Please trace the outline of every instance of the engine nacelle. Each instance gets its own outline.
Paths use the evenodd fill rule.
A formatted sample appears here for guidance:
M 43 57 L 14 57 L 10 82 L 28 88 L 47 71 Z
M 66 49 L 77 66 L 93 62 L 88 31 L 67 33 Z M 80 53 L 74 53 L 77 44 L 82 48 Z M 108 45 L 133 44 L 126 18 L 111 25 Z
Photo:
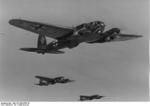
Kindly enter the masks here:
M 109 30 L 104 33 L 105 34 L 108 36 L 114 35 L 115 34 L 119 34 L 120 33 L 120 29 L 118 28 L 113 28 Z
M 104 33 L 104 37 L 105 41 L 109 41 L 113 39 L 120 33 L 120 29 L 118 28 L 113 28 L 109 30 Z

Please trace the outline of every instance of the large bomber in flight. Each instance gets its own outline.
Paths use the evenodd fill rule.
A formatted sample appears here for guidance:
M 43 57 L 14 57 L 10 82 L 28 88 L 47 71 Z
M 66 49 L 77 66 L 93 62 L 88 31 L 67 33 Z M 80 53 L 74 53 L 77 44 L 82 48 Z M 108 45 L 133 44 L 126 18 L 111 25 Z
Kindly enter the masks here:
M 26 30 L 36 33 L 39 35 L 37 42 L 37 47 L 35 48 L 21 48 L 21 50 L 30 52 L 34 52 L 43 54 L 47 53 L 60 54 L 65 52 L 60 50 L 66 48 L 67 48 L 71 49 L 77 47 L 80 43 L 84 43 L 83 42 L 92 44 L 97 43 L 101 43 L 119 41 L 123 41 L 141 37 L 140 35 L 124 34 L 120 33 L 120 29 L 118 28 L 113 28 L 104 32 L 105 28 L 105 26 L 104 22 L 99 21 L 95 21 L 87 23 L 84 23 L 75 27 L 67 28 L 65 28 L 53 25 L 47 25 L 42 23 L 29 21 L 20 19 L 11 19 L 9 22 L 10 24 L 23 29 Z M 47 43 L 46 37 L 49 37 L 55 39 L 55 40 L 49 43 Z

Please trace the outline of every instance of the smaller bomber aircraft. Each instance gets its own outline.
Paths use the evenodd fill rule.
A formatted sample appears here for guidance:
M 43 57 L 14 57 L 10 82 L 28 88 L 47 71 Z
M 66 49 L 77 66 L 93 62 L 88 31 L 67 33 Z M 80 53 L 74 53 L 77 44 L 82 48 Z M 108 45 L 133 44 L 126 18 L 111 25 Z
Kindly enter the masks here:
M 60 50 L 66 48 L 67 48 L 71 49 L 76 47 L 81 43 L 85 42 L 86 43 L 92 44 L 97 43 L 114 42 L 115 41 L 124 41 L 141 37 L 140 35 L 126 34 L 124 34 L 120 33 L 120 29 L 118 28 L 113 28 L 109 30 L 105 31 L 104 32 L 105 26 L 104 22 L 100 21 L 95 21 L 81 24 L 75 27 L 67 27 L 69 28 L 64 27 L 60 27 L 60 26 L 44 24 L 39 22 L 35 22 L 19 19 L 11 19 L 9 22 L 9 24 L 35 33 L 39 35 L 37 42 L 37 47 L 35 48 L 21 48 L 20 50 L 26 51 L 29 52 L 34 52 L 43 54 L 47 53 L 60 54 L 65 52 Z M 49 37 L 55 39 L 55 40 L 47 44 L 46 37 Z
M 34 77 L 39 79 L 39 83 L 34 85 L 44 86 L 53 85 L 57 83 L 63 83 L 61 84 L 67 83 L 75 81 L 73 80 L 67 79 L 62 76 L 57 77 L 53 78 L 49 78 L 41 76 L 36 76 Z
M 85 96 L 81 95 L 80 97 L 80 101 L 84 101 L 96 99 L 100 99 L 104 97 L 105 96 L 95 95 L 89 96 Z

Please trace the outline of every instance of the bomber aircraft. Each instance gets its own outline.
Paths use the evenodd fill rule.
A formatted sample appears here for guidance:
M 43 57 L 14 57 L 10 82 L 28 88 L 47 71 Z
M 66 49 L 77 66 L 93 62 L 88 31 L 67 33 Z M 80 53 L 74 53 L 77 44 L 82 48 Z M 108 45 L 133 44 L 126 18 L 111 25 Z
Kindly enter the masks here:
M 95 95 L 87 96 L 81 95 L 80 97 L 80 101 L 84 101 L 96 99 L 100 99 L 104 97 L 105 96 Z
M 57 77 L 53 78 L 49 78 L 41 76 L 36 76 L 34 77 L 39 79 L 39 83 L 34 85 L 44 86 L 53 85 L 57 83 L 63 83 L 61 84 L 67 83 L 75 81 L 73 80 L 67 79 L 62 76 Z
M 80 43 L 84 43 L 83 42 L 92 44 L 97 43 L 101 43 L 119 41 L 124 41 L 136 38 L 143 37 L 140 35 L 124 34 L 120 33 L 120 29 L 118 28 L 113 28 L 109 30 L 105 31 L 105 26 L 104 22 L 100 21 L 95 21 L 81 24 L 75 27 L 71 27 L 65 28 L 67 27 L 62 27 L 54 25 L 45 24 L 38 22 L 34 22 L 21 19 L 13 19 L 9 20 L 9 24 L 10 24 L 23 29 L 26 30 L 33 32 L 39 35 L 37 42 L 37 47 L 35 48 L 20 48 L 20 50 L 31 52 L 34 52 L 43 54 L 47 53 L 58 54 L 64 53 L 65 52 L 60 50 L 66 48 L 67 48 L 71 49 L 77 47 Z M 49 37 L 54 39 L 54 41 L 47 43 L 46 37 Z

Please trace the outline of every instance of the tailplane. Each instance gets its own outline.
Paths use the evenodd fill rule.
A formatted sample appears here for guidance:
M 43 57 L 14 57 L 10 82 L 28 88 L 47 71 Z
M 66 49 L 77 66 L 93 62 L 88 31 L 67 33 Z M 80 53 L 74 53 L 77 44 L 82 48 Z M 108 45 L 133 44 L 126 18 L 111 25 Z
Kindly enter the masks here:
M 44 49 L 32 48 L 20 48 L 20 50 L 30 52 L 42 53 L 42 54 L 46 53 L 55 54 L 61 54 L 66 53 L 64 51 L 54 50 L 47 50 L 45 51 Z
M 66 53 L 64 51 L 54 50 L 48 49 L 48 48 L 45 35 L 40 34 L 37 41 L 37 48 L 21 48 L 19 49 L 25 51 L 30 52 L 34 52 L 43 54 L 47 53 L 54 54 L 61 54 Z

